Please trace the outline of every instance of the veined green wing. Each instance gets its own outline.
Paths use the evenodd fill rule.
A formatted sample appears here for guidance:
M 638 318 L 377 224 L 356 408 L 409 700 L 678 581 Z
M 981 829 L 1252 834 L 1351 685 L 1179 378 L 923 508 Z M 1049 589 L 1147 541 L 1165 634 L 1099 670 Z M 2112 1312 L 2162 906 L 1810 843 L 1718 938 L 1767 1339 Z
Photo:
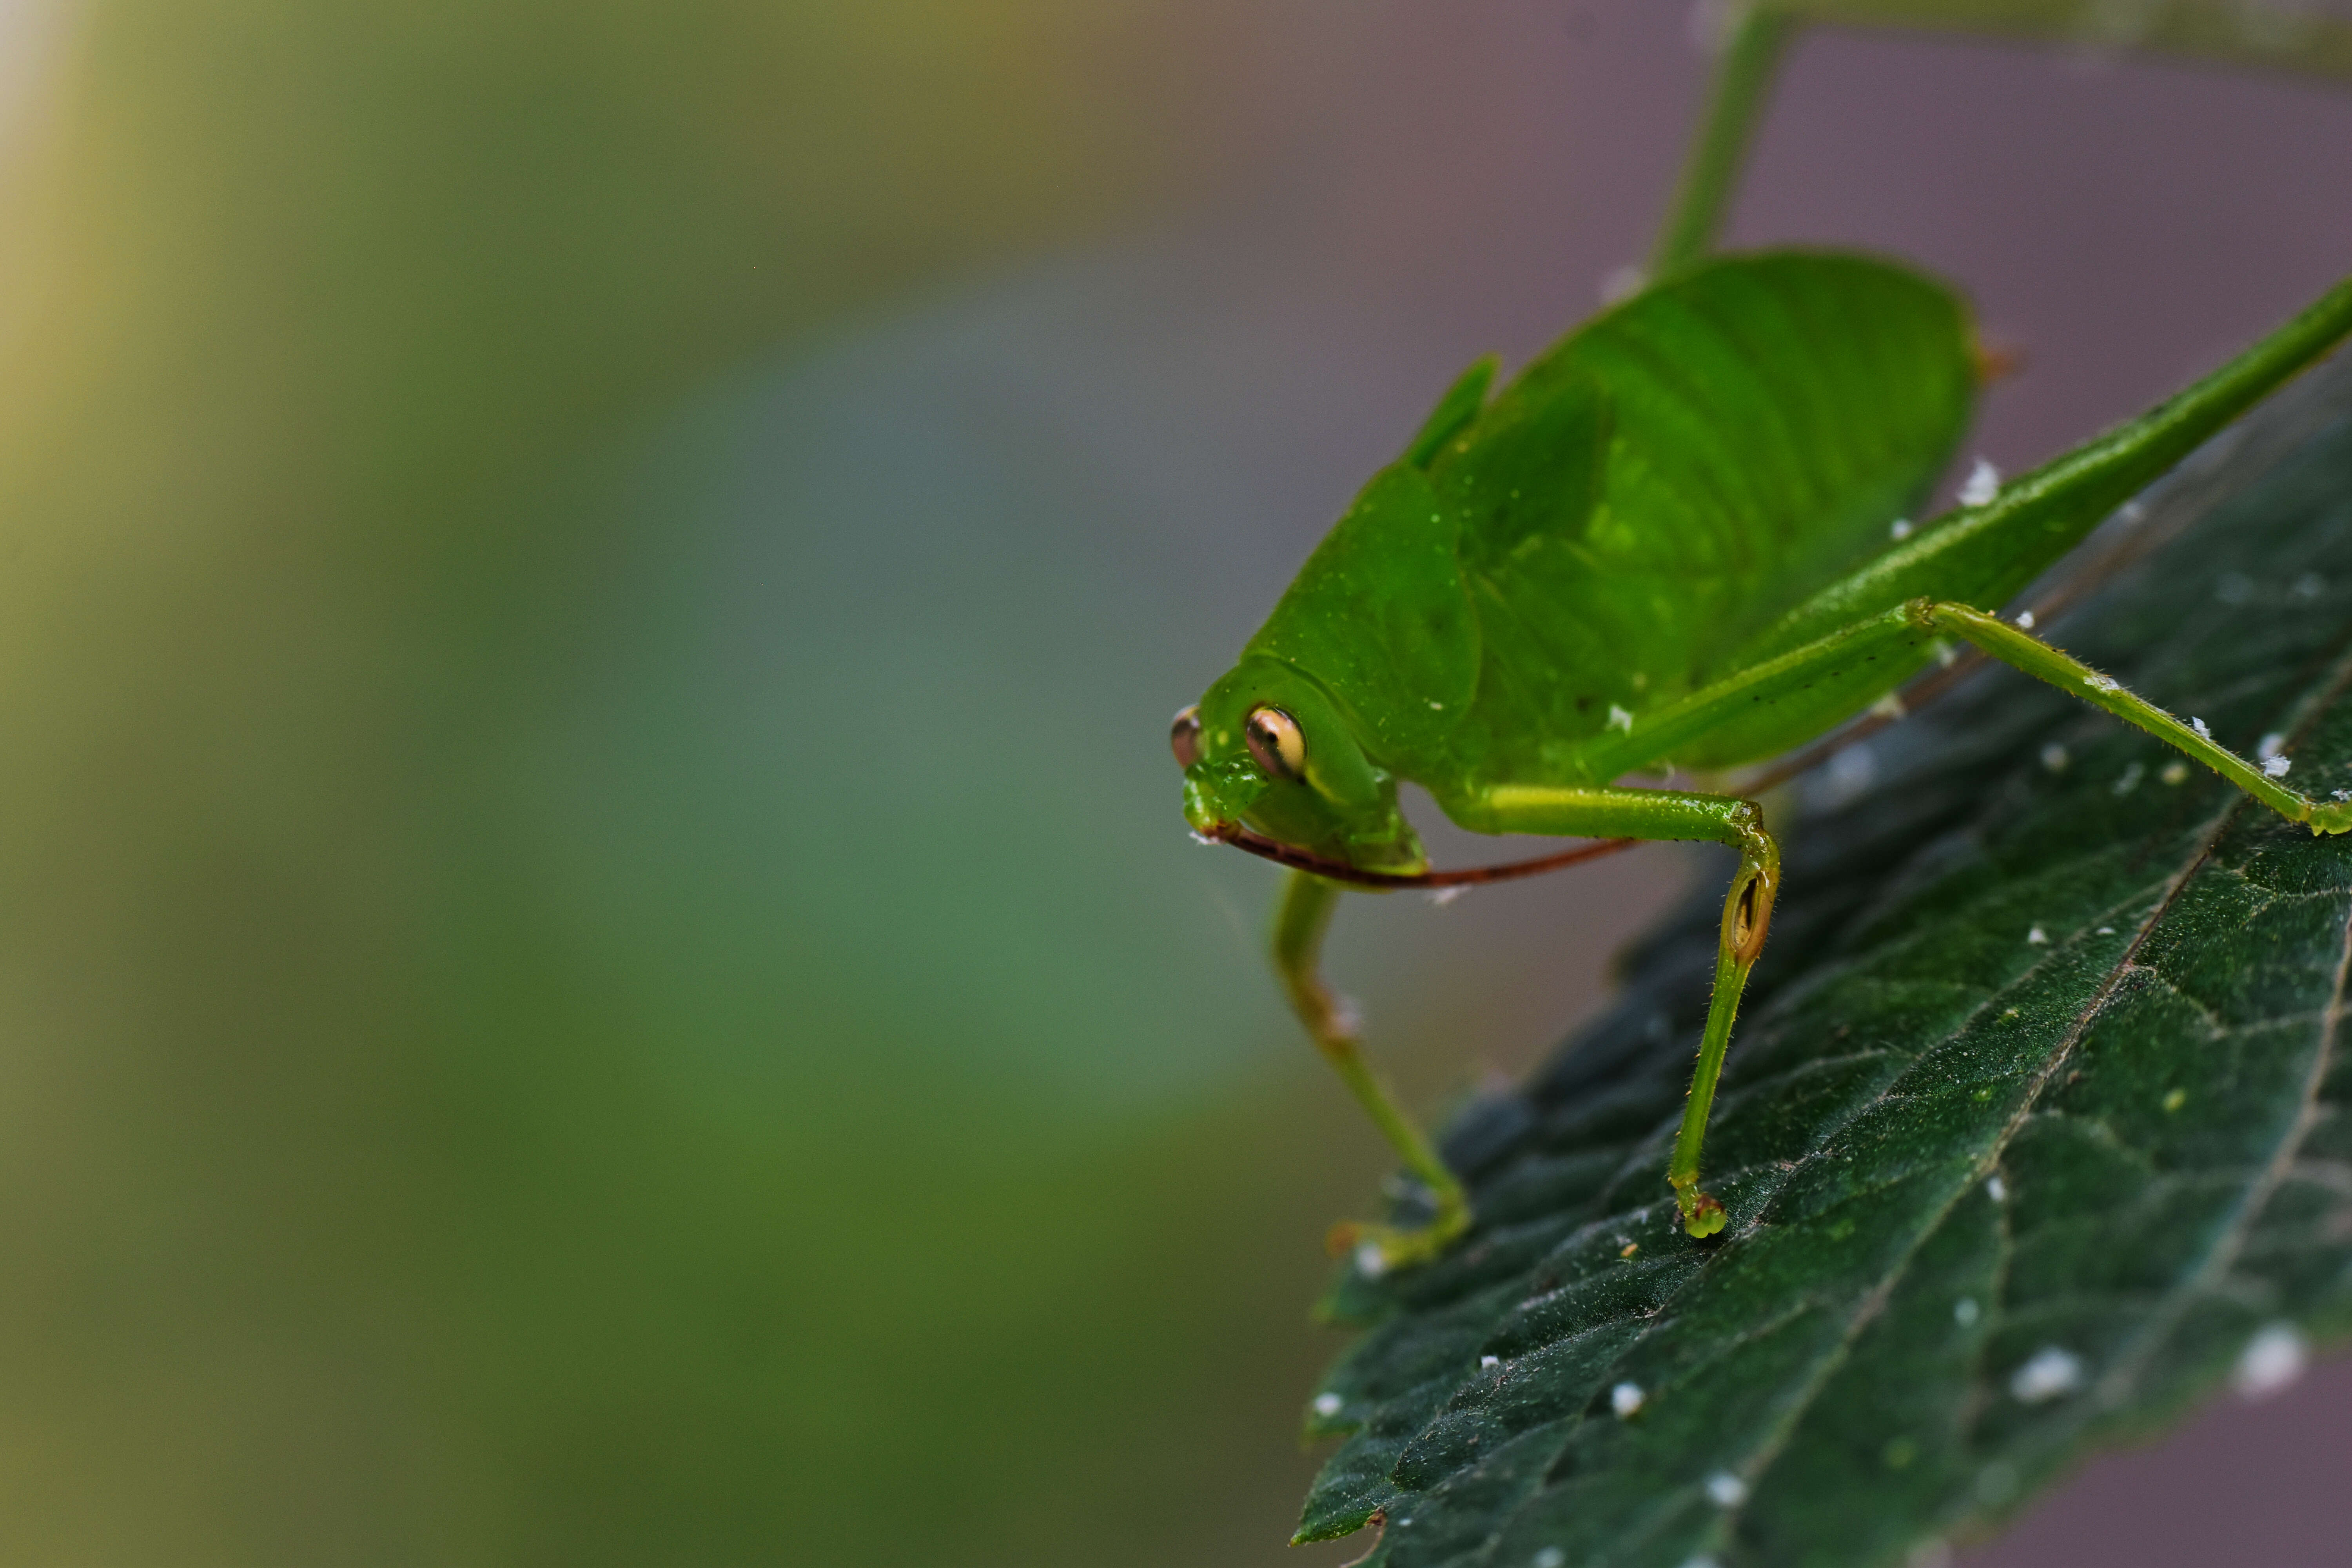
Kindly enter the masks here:
M 1455 543 L 1479 632 L 1477 696 L 1444 749 L 1413 772 L 1434 788 L 1452 779 L 1558 777 L 1573 745 L 1722 674 L 1727 654 L 1815 590 L 1888 545 L 1891 526 L 1923 500 L 1970 418 L 1975 378 L 1969 316 L 1954 293 L 1915 271 L 1867 257 L 1781 251 L 1726 258 L 1688 272 L 1595 319 L 1540 358 L 1491 404 L 1436 445 L 1426 471 Z

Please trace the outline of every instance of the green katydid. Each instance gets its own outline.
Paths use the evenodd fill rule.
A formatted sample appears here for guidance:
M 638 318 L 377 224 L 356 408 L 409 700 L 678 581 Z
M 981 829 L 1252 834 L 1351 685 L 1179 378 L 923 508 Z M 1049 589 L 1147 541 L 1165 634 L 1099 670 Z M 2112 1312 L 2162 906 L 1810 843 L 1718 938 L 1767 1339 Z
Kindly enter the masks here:
M 1340 890 L 1464 883 L 1547 868 L 1640 840 L 1714 840 L 1739 853 L 1722 917 L 1714 992 L 1667 1179 L 1690 1235 L 1720 1231 L 1726 1212 L 1699 1184 L 1701 1142 L 1742 990 L 1764 942 L 1780 874 L 1778 850 L 1756 804 L 1730 794 L 1619 784 L 1678 770 L 1704 783 L 1812 742 L 1966 642 L 2161 738 L 2284 816 L 2327 834 L 2352 829 L 2352 800 L 2315 800 L 2285 785 L 2286 756 L 2248 761 L 2044 642 L 1994 612 L 2196 446 L 2352 331 L 2349 280 L 2234 360 L 2147 414 L 1990 493 L 1972 483 L 1958 508 L 1915 527 L 1907 522 L 1964 435 L 1982 363 L 1965 307 L 1940 283 L 1878 258 L 1801 250 L 1695 260 L 1711 224 L 1685 215 L 1654 262 L 1664 279 L 1569 335 L 1491 399 L 1492 359 L 1473 365 L 1318 546 L 1234 668 L 1177 718 L 1172 732 L 1192 829 L 1292 867 L 1276 914 L 1274 961 L 1299 1018 L 1435 1201 L 1423 1227 L 1339 1226 L 1333 1237 L 1371 1271 L 1432 1258 L 1470 1224 L 1465 1192 L 1361 1059 L 1352 1021 L 1318 976 L 1320 945 Z M 1477 832 L 1590 837 L 1604 844 L 1514 866 L 1433 874 L 1397 803 L 1401 780 L 1421 784 L 1453 822 Z M 1735 43 L 1684 205 L 1720 205 L 1736 158 L 1721 106 L 1769 67 L 1786 34 L 1767 21 Z

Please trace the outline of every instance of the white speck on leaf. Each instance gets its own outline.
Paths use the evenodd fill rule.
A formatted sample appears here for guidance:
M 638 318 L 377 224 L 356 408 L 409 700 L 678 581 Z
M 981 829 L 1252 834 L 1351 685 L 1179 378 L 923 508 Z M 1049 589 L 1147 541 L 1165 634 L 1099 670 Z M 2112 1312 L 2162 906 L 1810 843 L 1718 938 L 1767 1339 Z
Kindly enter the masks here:
M 1717 1506 L 1727 1509 L 1737 1508 L 1747 1500 L 1748 1489 L 1747 1484 L 1738 1477 L 1727 1470 L 1718 1470 L 1710 1475 L 1705 1483 L 1707 1495 Z
M 1907 539 L 1913 531 L 1914 525 L 1908 518 L 1899 518 L 1895 520 L 1890 526 L 1890 538 L 1898 542 Z
M 1605 729 L 1612 728 L 1619 729 L 1630 736 L 1634 718 L 1629 711 L 1613 703 L 1610 707 Z
M 2030 928 L 2025 940 L 2029 945 L 2047 945 L 2049 939 L 2043 928 L 2038 923 Z
M 1368 1279 L 1378 1279 L 1387 1271 L 1388 1265 L 1385 1254 L 1377 1244 L 1369 1242 L 1359 1245 L 1354 1255 L 1354 1260 L 1359 1272 Z
M 1545 1547 L 1534 1554 L 1530 1561 L 1530 1568 L 1565 1568 L 1566 1559 L 1564 1552 L 1557 1547 Z
M 2112 787 L 2112 793 L 2118 797 L 2129 795 L 2144 780 L 2146 769 L 2142 763 L 2136 761 L 2129 764 Z
M 2280 732 L 2272 732 L 2264 734 L 2258 742 L 2256 753 L 2258 760 L 2266 762 L 2280 754 L 2286 736 Z
M 2292 766 L 2292 761 L 2283 756 L 2274 756 L 2264 763 L 2263 770 L 2265 775 L 2272 778 L 2282 778 L 2287 775 Z
M 2063 772 L 2071 759 L 2067 748 L 2061 743 L 2052 742 L 2042 748 L 2040 757 L 2041 764 L 2048 771 L 2053 773 Z
M 2212 737 L 2209 728 L 2201 718 L 2192 717 L 2189 721 L 2192 731 L 2201 739 L 2210 742 Z
M 2189 775 L 2189 767 L 2185 762 L 2176 759 L 2167 763 L 2159 773 L 2159 780 L 2168 786 L 2177 786 L 2185 782 Z
M 2032 611 L 2029 609 L 2020 612 L 2014 618 L 2014 624 L 2021 630 L 2032 630 L 2036 624 L 2036 619 Z
M 2125 504 L 2118 511 L 2117 516 L 2127 524 L 2135 524 L 2144 520 L 2146 513 L 2146 507 L 2139 501 L 2136 500 Z
M 1956 1324 L 1964 1329 L 1971 1327 L 1978 1321 L 1980 1315 L 1979 1304 L 1972 1298 L 1962 1298 L 1954 1304 L 1953 1314 Z
M 2340 802 L 2352 801 L 2352 790 L 2341 789 L 2336 789 L 2330 792 L 2331 798 Z
M 1488 1370 L 1498 1366 L 1500 1358 L 1496 1355 L 1488 1354 L 1481 1356 L 1479 1364 L 1481 1370 Z
M 1638 1384 L 1629 1381 L 1617 1384 L 1611 1392 L 1611 1404 L 1612 1411 L 1621 1418 L 1628 1418 L 1641 1410 L 1646 1400 L 1646 1394 Z
M 2261 1399 L 2279 1393 L 2300 1378 L 2309 1364 L 2309 1343 L 2293 1324 L 2281 1321 L 2264 1326 L 2249 1340 L 2232 1372 L 2232 1386 L 2243 1398 Z
M 1959 490 L 1958 498 L 1961 504 L 1971 507 L 1986 505 L 1996 498 L 2000 486 L 2000 476 L 1997 468 L 1988 459 L 1980 456 L 1976 458 L 1969 475 Z
M 1899 694 L 1891 691 L 1885 694 L 1873 703 L 1867 711 L 1873 715 L 1891 721 L 1899 721 L 1906 716 L 1906 710 Z
M 1444 705 L 1440 701 L 1432 699 L 1427 705 L 1433 710 L 1442 712 Z
M 2325 581 L 2316 574 L 2306 572 L 2298 575 L 2291 585 L 2291 592 L 2296 596 L 2305 598 L 2316 598 L 2325 589 Z
M 2084 684 L 2095 690 L 2105 693 L 2111 693 L 2120 689 L 2120 683 L 2113 678 L 2096 674 L 2090 674 L 2084 677 Z
M 1988 1179 L 1986 1185 L 1987 1194 L 1996 1203 L 2005 1202 L 2008 1194 L 2005 1183 L 2002 1177 L 1996 1173 Z
M 2095 929 L 2095 934 L 2104 935 L 2111 935 L 2116 934 L 2116 928 L 2109 926 L 2102 926 Z
M 1344 1402 L 1341 1396 L 1335 1393 L 1326 1392 L 1315 1397 L 1312 1407 L 1318 1415 L 1327 1418 L 1337 1415 L 1343 1407 Z
M 1948 640 L 1939 638 L 1936 640 L 1932 646 L 1940 667 L 1948 668 L 1957 662 L 1958 656 L 1957 648 Z
M 2083 1367 L 2080 1358 L 2063 1348 L 2051 1344 L 2039 1351 L 2012 1374 L 2009 1385 L 2011 1395 L 2021 1403 L 2036 1404 L 2074 1392 L 2083 1382 Z
M 1432 905 L 1442 908 L 1449 905 L 1468 890 L 1467 885 L 1457 884 L 1428 890 L 1426 897 Z

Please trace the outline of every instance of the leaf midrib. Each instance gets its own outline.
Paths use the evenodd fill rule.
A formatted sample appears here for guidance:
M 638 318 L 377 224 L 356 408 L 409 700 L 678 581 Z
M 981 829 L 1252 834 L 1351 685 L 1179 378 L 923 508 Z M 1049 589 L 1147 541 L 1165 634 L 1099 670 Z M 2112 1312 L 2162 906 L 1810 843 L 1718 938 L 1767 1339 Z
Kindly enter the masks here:
M 1907 1244 L 1853 1309 L 1835 1345 L 1822 1356 L 1789 1410 L 1738 1472 L 1755 1494 L 1757 1483 L 1787 1446 L 1830 1378 L 1844 1364 L 1860 1335 L 1877 1316 L 1922 1246 L 1941 1227 L 1958 1204 L 1994 1170 L 2085 1034 L 2133 967 L 2138 952 L 2234 823 L 2254 803 L 2235 794 L 2199 835 L 2186 862 L 2171 878 L 2087 1004 L 2078 1009 L 2067 1032 L 2044 1059 L 2029 1089 L 1992 1142 L 1990 1154 L 1914 1234 Z M 2253 1219 L 2284 1175 L 2316 1118 L 2316 1098 L 2331 1061 L 2352 957 L 2352 921 L 2348 921 L 2319 1044 L 2301 1097 L 2296 1122 L 2212 1243 L 2195 1274 L 2165 1294 L 2120 1361 L 2127 1363 L 2132 1373 L 2116 1384 L 2120 1365 L 2101 1378 L 2100 1394 L 2126 1389 L 2156 1345 L 2205 1287 L 2225 1246 L 2233 1259 Z M 2289 732 L 2296 743 L 2352 680 L 2352 654 L 2339 655 L 2333 671 L 2295 703 Z M 1745 1503 L 1726 1510 L 1714 1536 L 1718 1545 L 1744 1510 Z M 2004 1271 L 2010 1250 L 2006 1205 L 2000 1216 Z M 1972 1366 L 1971 1386 L 1983 1385 L 1980 1361 Z

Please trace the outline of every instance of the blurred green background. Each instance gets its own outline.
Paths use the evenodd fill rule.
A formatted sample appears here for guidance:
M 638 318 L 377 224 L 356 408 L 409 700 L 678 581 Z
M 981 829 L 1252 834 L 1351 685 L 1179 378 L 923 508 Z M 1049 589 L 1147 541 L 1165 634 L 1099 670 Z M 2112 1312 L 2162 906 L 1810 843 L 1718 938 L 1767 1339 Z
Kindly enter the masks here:
M 1135 4 L 176 5 L 131 2 L 19 16 L 11 47 L 0 497 L 5 1038 L 0 1059 L 0 1558 L 21 1563 L 1019 1563 L 1273 1559 L 1311 1466 L 1291 1434 L 1328 1341 L 1307 1324 L 1321 1225 L 1363 1202 L 1381 1162 L 1286 1033 L 1251 951 L 1265 878 L 1193 849 L 1178 831 L 1164 719 L 1264 605 L 1298 530 L 1206 621 L 1186 613 L 1219 578 L 1058 416 L 1009 380 L 1037 357 L 984 341 L 1062 315 L 1007 282 L 1046 258 L 1208 201 L 1249 153 L 1250 89 L 1213 57 L 1265 47 L 1243 13 Z M 1149 448 L 1234 372 L 1203 360 L 1173 399 L 1072 348 L 1062 369 L 1171 407 L 1105 416 Z M 1205 472 L 1189 507 L 1258 500 L 1253 482 Z M 1192 490 L 1179 430 L 1147 489 Z M 1090 307 L 1129 318 L 1117 268 Z
M 1676 9 L 1648 5 L 992 1 L 352 4 L 89 0 L 0 14 L 0 1562 L 33 1563 L 1337 1563 L 1362 1549 L 1281 1546 L 1313 1462 L 1291 1436 L 1333 1339 L 1307 1323 L 1324 1225 L 1366 1205 L 1386 1162 L 1282 1017 L 1255 955 L 1265 868 L 1184 841 L 1162 728 L 1261 617 L 1297 558 L 1455 368 L 1491 347 L 1521 358 L 1580 314 L 1657 217 L 1703 70 Z M 1988 422 L 1987 449 L 2017 463 L 2158 391 L 2341 269 L 2346 205 L 2246 198 L 2241 171 L 2291 146 L 2307 181 L 2352 180 L 2342 102 L 2315 90 L 1900 42 L 1823 40 L 1799 57 L 1742 230 L 1894 246 L 1965 278 L 2039 366 Z M 1680 862 L 1649 850 L 1551 886 L 1349 910 L 1338 967 L 1368 997 L 1382 1055 L 1423 1105 L 1524 1062 L 1598 997 L 1609 942 L 1672 895 Z M 2075 185 L 2043 151 L 2112 134 Z

